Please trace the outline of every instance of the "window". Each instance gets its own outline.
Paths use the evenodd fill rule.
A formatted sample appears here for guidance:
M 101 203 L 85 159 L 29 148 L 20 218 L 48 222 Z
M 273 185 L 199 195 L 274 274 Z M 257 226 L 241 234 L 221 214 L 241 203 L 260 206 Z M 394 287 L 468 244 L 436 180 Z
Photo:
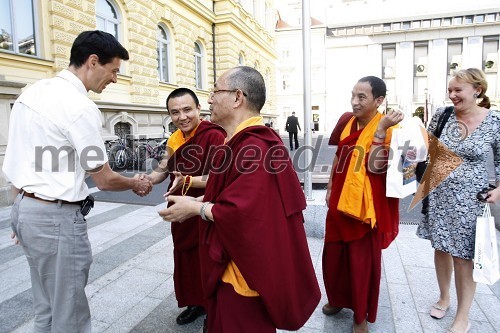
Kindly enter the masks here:
M 410 28 L 410 22 L 408 21 L 404 22 L 403 23 L 403 30 L 409 30 Z
M 287 74 L 283 74 L 282 77 L 282 88 L 283 90 L 287 90 L 289 87 L 289 76 Z
M 242 53 L 240 53 L 239 56 L 238 63 L 240 66 L 244 65 L 245 61 L 244 62 L 244 57 Z
M 194 46 L 194 52 L 195 72 L 196 88 L 201 89 L 203 88 L 203 53 L 202 49 L 199 43 L 195 41 Z
M 383 73 L 384 79 L 391 78 L 395 77 L 396 66 L 395 68 L 396 50 L 396 45 L 394 44 L 382 44 L 382 59 Z
M 475 23 L 484 23 L 484 15 L 476 15 L 475 18 Z
M 462 23 L 463 18 L 461 17 L 454 17 L 453 20 L 453 24 L 456 25 L 461 25 Z
M 120 21 L 118 16 L 118 12 L 115 5 L 112 1 L 108 0 L 98 0 L 96 7 L 96 21 L 97 29 L 108 32 L 109 33 L 116 37 L 117 40 L 119 40 L 119 27 Z
M 160 81 L 169 82 L 171 81 L 170 74 L 170 60 L 169 62 L 170 54 L 169 56 L 170 50 L 170 38 L 167 29 L 159 25 L 158 28 L 158 47 L 157 51 L 158 71 Z
M 421 21 L 413 21 L 412 23 L 412 27 L 413 29 L 417 29 L 421 27 Z
M 386 23 L 384 24 L 383 25 L 383 31 L 386 32 L 391 31 L 391 25 L 390 23 Z
M 114 125 L 114 131 L 117 136 L 123 139 L 127 139 L 130 138 L 131 132 L 131 127 L 129 123 L 123 122 L 119 122 Z
M 465 19 L 465 24 L 472 24 L 473 22 L 473 18 L 474 18 L 471 14 L 470 16 L 466 16 Z
M 177 128 L 173 122 L 170 122 L 168 125 L 168 131 L 171 133 L 175 132 L 177 129 Z
M 442 25 L 445 26 L 451 26 L 451 18 L 444 18 L 443 21 Z
M 441 19 L 433 19 L 432 22 L 432 27 L 437 27 L 441 26 Z
M 451 79 L 451 75 L 453 75 L 454 71 L 458 71 L 458 70 L 462 69 L 462 65 L 463 43 L 463 39 L 460 38 L 456 39 L 448 39 L 447 57 L 448 65 L 449 69 L 447 83 Z
M 495 14 L 493 13 L 489 13 L 491 14 L 487 14 L 486 17 L 486 22 L 494 22 L 495 20 Z
M 414 101 L 422 101 L 424 97 L 424 90 L 427 86 L 427 77 L 428 55 L 428 41 L 415 41 L 414 44 L 414 68 L 413 89 Z
M 483 70 L 487 73 L 497 72 L 498 66 L 498 61 L 499 39 L 499 35 L 495 36 L 483 36 L 483 54 L 482 58 L 484 67 L 483 66 Z M 496 84 L 493 82 L 488 82 L 491 87 L 491 83 Z M 492 91 L 496 91 L 493 88 Z M 494 79 L 490 81 L 495 81 Z
M 10 51 L 15 53 L 31 55 L 38 55 L 36 35 L 35 32 L 34 9 L 32 0 L 0 0 L 0 30 L 0 50 Z
M 424 28 L 428 28 L 432 25 L 431 24 L 430 20 L 423 20 L 422 23 L 422 27 Z

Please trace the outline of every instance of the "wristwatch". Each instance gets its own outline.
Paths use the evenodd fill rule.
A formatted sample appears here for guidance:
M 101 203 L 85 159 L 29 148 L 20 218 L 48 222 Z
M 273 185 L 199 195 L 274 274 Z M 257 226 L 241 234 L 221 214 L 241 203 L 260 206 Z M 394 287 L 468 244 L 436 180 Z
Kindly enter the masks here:
M 376 132 L 375 131 L 374 137 L 378 138 L 379 139 L 384 139 L 386 138 L 386 134 L 385 133 L 381 135 Z

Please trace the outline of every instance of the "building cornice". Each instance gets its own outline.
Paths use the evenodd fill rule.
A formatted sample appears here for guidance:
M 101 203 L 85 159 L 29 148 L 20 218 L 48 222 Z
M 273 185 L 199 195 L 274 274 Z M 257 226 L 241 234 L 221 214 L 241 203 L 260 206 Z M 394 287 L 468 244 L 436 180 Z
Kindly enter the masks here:
M 106 101 L 94 101 L 98 107 L 100 109 L 108 111 L 110 110 L 122 112 L 123 111 L 129 111 L 142 113 L 155 112 L 153 113 L 161 112 L 163 113 L 167 111 L 164 106 L 145 105 L 139 104 L 130 104 L 118 103 Z

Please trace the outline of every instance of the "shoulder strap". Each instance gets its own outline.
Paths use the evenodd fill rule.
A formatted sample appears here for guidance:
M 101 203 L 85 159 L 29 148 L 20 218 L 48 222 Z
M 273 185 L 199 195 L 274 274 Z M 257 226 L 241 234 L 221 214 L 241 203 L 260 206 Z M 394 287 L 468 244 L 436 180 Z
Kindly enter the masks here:
M 440 116 L 438 120 L 437 126 L 433 134 L 438 138 L 440 137 L 444 128 L 444 127 L 452 113 L 454 109 L 454 107 L 453 106 L 449 106 L 447 107 L 446 107 L 442 114 Z

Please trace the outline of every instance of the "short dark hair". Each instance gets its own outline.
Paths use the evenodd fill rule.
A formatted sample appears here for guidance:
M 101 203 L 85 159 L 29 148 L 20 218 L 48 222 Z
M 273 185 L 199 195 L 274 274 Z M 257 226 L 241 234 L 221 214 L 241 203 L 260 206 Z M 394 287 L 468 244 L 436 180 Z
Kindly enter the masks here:
M 357 82 L 368 82 L 372 88 L 372 94 L 374 98 L 375 99 L 379 97 L 385 97 L 387 91 L 385 82 L 381 79 L 375 76 L 367 76 L 362 78 Z
M 106 32 L 98 30 L 94 30 L 92 31 L 85 31 L 79 34 L 74 41 L 71 49 L 70 62 L 70 66 L 81 67 L 89 57 L 90 55 L 94 54 L 98 56 L 98 62 L 102 65 L 109 63 L 116 57 L 118 57 L 123 60 L 129 60 L 129 53 L 117 40 L 114 36 Z
M 178 88 L 174 90 L 168 95 L 168 96 L 166 100 L 166 107 L 168 112 L 168 103 L 171 98 L 175 98 L 183 96 L 187 94 L 191 96 L 193 99 L 196 105 L 196 106 L 200 105 L 199 100 L 197 96 L 191 89 L 185 88 Z
M 231 89 L 241 89 L 246 94 L 249 107 L 255 111 L 260 112 L 266 101 L 266 90 L 264 78 L 262 76 L 256 69 L 248 66 L 237 66 L 229 74 L 227 78 L 227 83 Z

